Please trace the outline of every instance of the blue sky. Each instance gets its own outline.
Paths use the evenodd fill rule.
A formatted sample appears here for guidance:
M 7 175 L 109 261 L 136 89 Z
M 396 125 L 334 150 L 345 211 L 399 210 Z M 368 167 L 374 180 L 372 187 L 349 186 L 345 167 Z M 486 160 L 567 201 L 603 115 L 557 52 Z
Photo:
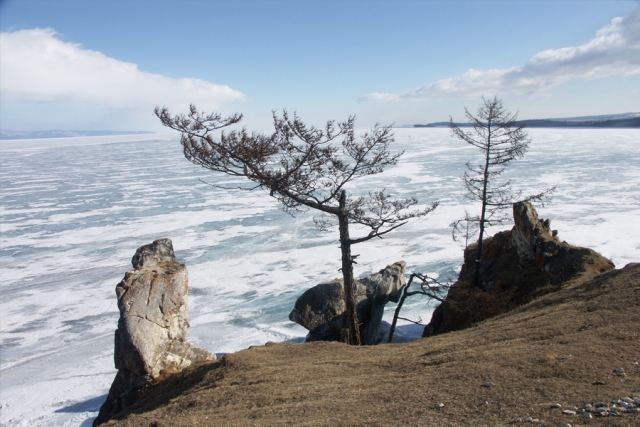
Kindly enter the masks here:
M 16 130 L 73 129 L 80 130 L 162 130 L 152 112 L 154 105 L 166 105 L 174 111 L 185 111 L 191 102 L 204 109 L 245 113 L 244 124 L 251 129 L 268 130 L 272 109 L 296 110 L 303 119 L 315 124 L 356 114 L 362 127 L 378 122 L 400 125 L 463 118 L 464 106 L 475 112 L 481 95 L 502 97 L 508 109 L 520 111 L 521 118 L 542 118 L 640 111 L 640 5 L 639 1 L 525 1 L 451 0 L 447 1 L 267 0 L 258 1 L 148 0 L 1 0 L 0 45 L 1 128 Z

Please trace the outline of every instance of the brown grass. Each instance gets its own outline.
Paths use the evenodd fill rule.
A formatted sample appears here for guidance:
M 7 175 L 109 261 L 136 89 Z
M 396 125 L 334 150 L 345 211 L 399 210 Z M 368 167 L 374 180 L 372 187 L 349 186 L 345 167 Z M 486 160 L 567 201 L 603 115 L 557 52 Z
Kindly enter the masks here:
M 418 340 L 407 344 L 387 344 L 369 347 L 353 347 L 338 343 L 317 342 L 304 344 L 269 344 L 230 354 L 214 363 L 194 367 L 170 377 L 146 393 L 130 412 L 106 424 L 112 426 L 456 426 L 503 426 L 531 416 L 548 426 L 574 425 L 640 426 L 640 415 L 625 414 L 621 417 L 599 418 L 589 421 L 561 414 L 561 409 L 551 409 L 551 404 L 560 403 L 564 408 L 640 394 L 640 368 L 631 364 L 640 359 L 640 264 L 634 264 L 544 296 L 513 311 L 465 330 Z M 612 371 L 621 366 L 627 371 L 627 377 L 620 377 Z M 481 385 L 489 380 L 496 385 L 487 389 Z M 444 403 L 444 408 L 436 409 L 437 403 Z

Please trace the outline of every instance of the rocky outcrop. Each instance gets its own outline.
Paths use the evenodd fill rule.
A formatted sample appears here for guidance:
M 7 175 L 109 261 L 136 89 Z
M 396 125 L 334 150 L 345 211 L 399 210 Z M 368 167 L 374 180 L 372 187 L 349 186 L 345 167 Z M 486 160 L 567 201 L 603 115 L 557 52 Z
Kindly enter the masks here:
M 128 271 L 123 279 L 116 287 L 120 317 L 115 335 L 115 348 L 114 352 L 115 366 L 118 370 L 106 400 L 94 422 L 94 426 L 101 424 L 136 401 L 149 385 L 168 374 L 178 372 L 193 363 L 215 359 L 215 355 L 205 350 L 193 346 L 185 341 L 186 330 L 189 326 L 187 301 L 188 285 L 187 268 L 176 261 L 171 240 L 167 239 L 158 239 L 151 244 L 139 247 L 132 259 L 133 271 Z
M 470 245 L 464 252 L 464 262 L 457 281 L 453 284 L 445 301 L 436 307 L 430 322 L 425 328 L 423 336 L 429 336 L 466 328 L 482 320 L 504 313 L 547 293 L 557 290 L 564 284 L 580 283 L 615 268 L 612 262 L 590 249 L 573 246 L 559 239 L 557 231 L 550 229 L 550 221 L 539 218 L 536 211 L 529 202 L 520 202 L 513 205 L 514 227 L 483 240 L 480 271 L 481 289 L 472 286 L 477 244 Z
M 305 341 L 335 341 L 340 339 L 342 329 L 348 327 L 345 310 L 344 291 L 343 280 L 336 279 L 330 282 L 317 285 L 307 291 L 297 300 L 294 308 L 289 316 L 290 320 L 299 324 L 310 331 Z M 356 304 L 358 319 L 361 325 L 360 334 L 363 345 L 370 345 L 379 343 L 382 337 L 379 332 L 385 304 L 390 301 L 398 302 L 402 289 L 405 284 L 405 261 L 399 261 L 374 274 L 356 281 Z
M 514 226 L 511 231 L 511 243 L 516 250 L 520 260 L 524 262 L 529 262 L 534 261 L 539 267 L 544 268 L 548 263 L 558 252 L 561 246 L 561 242 L 557 236 L 557 230 L 550 230 L 550 219 L 544 220 L 538 218 L 536 211 L 530 203 L 526 202 L 518 202 L 513 205 L 513 210 Z

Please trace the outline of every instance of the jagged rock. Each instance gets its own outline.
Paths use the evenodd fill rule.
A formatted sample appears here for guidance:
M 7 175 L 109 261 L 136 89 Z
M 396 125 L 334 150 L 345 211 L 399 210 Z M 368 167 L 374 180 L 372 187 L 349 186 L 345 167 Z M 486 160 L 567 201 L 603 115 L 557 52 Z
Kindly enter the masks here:
M 513 216 L 515 225 L 512 230 L 512 242 L 516 249 L 519 257 L 524 260 L 531 260 L 535 259 L 535 246 L 536 236 L 542 233 L 550 235 L 551 232 L 543 220 L 538 219 L 537 212 L 529 202 L 518 202 L 513 205 Z
M 348 327 L 345 310 L 343 279 L 337 279 L 330 282 L 317 285 L 307 291 L 297 300 L 294 308 L 289 315 L 290 320 L 299 324 L 309 330 L 306 341 L 316 341 L 320 340 L 331 341 L 339 340 L 342 329 Z M 405 284 L 405 261 L 399 261 L 374 274 L 356 281 L 356 304 L 358 319 L 361 324 L 360 332 L 362 343 L 366 345 L 377 344 L 381 339 L 379 331 L 385 304 L 390 301 L 398 302 L 401 291 Z
M 521 261 L 535 261 L 536 265 L 543 268 L 553 256 L 557 254 L 561 247 L 557 232 L 550 229 L 550 219 L 544 220 L 538 218 L 536 211 L 529 202 L 518 202 L 513 205 L 513 216 L 515 224 L 511 232 L 512 238 L 512 244 L 515 248 Z
M 215 355 L 205 350 L 195 347 L 185 341 L 186 330 L 189 326 L 187 301 L 188 285 L 187 268 L 175 260 L 171 239 L 158 239 L 151 244 L 139 247 L 132 259 L 132 264 L 135 270 L 126 272 L 124 278 L 116 287 L 120 317 L 115 335 L 114 361 L 118 371 L 105 402 L 101 407 L 100 412 L 93 425 L 99 425 L 135 402 L 148 386 L 166 374 L 178 372 L 193 363 L 215 359 Z
M 539 219 L 536 211 L 529 202 L 520 202 L 513 205 L 514 227 L 510 230 L 500 232 L 483 240 L 480 270 L 481 290 L 473 286 L 477 243 L 470 245 L 464 252 L 464 262 L 457 281 L 452 286 L 445 301 L 435 308 L 430 322 L 425 328 L 423 336 L 429 336 L 466 328 L 477 322 L 511 310 L 544 294 L 557 290 L 559 286 L 570 281 L 587 280 L 601 273 L 615 269 L 613 263 L 591 249 L 576 247 L 559 240 L 556 231 L 550 229 L 550 221 Z

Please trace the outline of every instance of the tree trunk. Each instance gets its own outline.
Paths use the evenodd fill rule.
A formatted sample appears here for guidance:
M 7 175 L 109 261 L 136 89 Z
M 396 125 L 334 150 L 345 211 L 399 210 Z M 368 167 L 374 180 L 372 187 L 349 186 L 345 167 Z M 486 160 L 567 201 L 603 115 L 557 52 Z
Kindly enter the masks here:
M 348 323 L 348 336 L 345 341 L 349 344 L 356 345 L 361 345 L 358 319 L 355 301 L 355 282 L 353 272 L 353 259 L 351 255 L 351 243 L 349 235 L 348 222 L 348 218 L 345 207 L 346 201 L 346 192 L 343 190 L 340 197 L 339 204 L 340 213 L 338 214 L 342 262 L 342 269 L 344 284 L 345 300 Z
M 474 286 L 481 289 L 480 276 L 480 269 L 482 253 L 482 243 L 484 231 L 487 197 L 487 188 L 489 177 L 489 162 L 491 150 L 491 118 L 488 119 L 488 130 L 487 143 L 485 157 L 485 164 L 484 168 L 482 202 L 480 223 L 479 224 L 479 235 L 475 263 L 475 275 Z
M 474 287 L 481 288 L 480 279 L 480 270 L 482 251 L 482 242 L 484 230 L 484 210 L 483 208 L 482 217 L 480 224 L 480 228 L 476 254 L 475 261 L 474 283 Z
M 402 295 L 397 305 L 395 310 L 393 320 L 390 329 L 387 343 L 392 343 L 393 335 L 394 335 L 400 311 L 404 303 L 404 302 L 408 295 L 408 288 L 411 286 L 414 276 L 412 273 L 408 282 L 402 290 Z

